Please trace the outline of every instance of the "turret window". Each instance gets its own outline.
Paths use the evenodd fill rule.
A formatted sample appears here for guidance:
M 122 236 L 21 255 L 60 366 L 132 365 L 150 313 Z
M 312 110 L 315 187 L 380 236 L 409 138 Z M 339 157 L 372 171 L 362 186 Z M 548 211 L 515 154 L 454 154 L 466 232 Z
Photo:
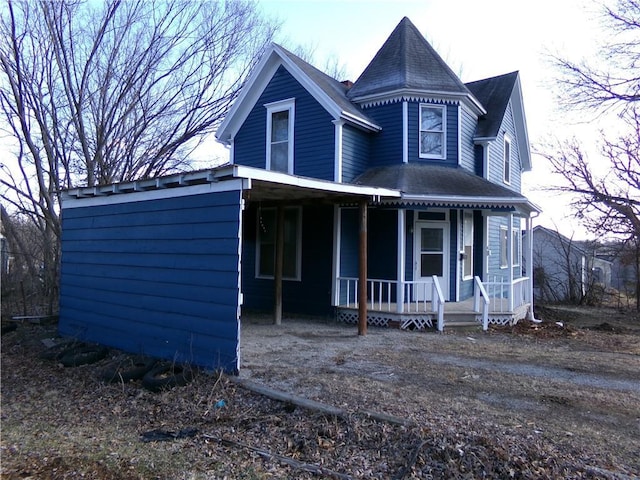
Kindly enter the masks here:
M 420 106 L 420 157 L 425 158 L 444 159 L 446 156 L 445 127 L 446 123 L 446 111 L 444 106 L 432 105 L 426 105 L 424 104 Z

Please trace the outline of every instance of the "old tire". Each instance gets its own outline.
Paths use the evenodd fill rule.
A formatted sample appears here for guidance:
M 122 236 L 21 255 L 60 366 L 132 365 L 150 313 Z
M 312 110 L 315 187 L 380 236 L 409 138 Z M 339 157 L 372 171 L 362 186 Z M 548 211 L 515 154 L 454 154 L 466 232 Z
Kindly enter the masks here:
M 101 372 L 100 377 L 105 383 L 127 383 L 131 381 L 142 379 L 156 364 L 156 360 L 150 357 L 138 356 L 134 357 L 128 357 L 124 359 L 115 361 L 110 364 Z
M 39 358 L 46 360 L 53 361 L 59 361 L 65 354 L 69 353 L 78 348 L 80 344 L 76 341 L 66 341 L 61 343 L 57 344 L 46 349 L 39 354 Z
M 94 363 L 106 357 L 108 353 L 108 348 L 100 345 L 87 345 L 85 344 L 72 349 L 61 356 L 60 361 L 61 364 L 66 367 L 74 367 Z
M 143 387 L 152 392 L 158 392 L 164 390 L 168 390 L 178 386 L 183 386 L 189 383 L 194 378 L 194 372 L 191 366 L 168 363 L 164 363 L 151 369 L 148 373 L 144 375 L 142 382 Z

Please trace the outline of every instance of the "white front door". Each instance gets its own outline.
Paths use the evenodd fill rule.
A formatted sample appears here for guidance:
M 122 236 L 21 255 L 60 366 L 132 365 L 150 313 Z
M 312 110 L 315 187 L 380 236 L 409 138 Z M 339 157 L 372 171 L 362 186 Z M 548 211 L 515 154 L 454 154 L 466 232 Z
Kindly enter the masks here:
M 441 222 L 416 222 L 414 238 L 414 281 L 419 282 L 431 282 L 433 274 L 437 276 L 446 301 L 449 295 L 449 256 L 448 247 L 449 241 L 448 224 Z M 413 291 L 418 300 L 431 299 L 431 288 L 418 283 Z

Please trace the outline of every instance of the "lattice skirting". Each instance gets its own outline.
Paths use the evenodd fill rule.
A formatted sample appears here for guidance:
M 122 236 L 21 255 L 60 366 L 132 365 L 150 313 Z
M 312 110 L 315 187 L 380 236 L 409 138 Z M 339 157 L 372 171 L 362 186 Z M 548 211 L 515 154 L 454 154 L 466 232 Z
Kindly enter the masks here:
M 414 330 L 424 330 L 428 328 L 434 328 L 434 323 L 430 315 L 408 315 L 406 314 L 398 315 L 382 312 L 369 311 L 367 315 L 367 322 L 369 326 L 386 327 L 390 327 L 391 322 L 398 324 L 401 329 Z M 337 321 L 349 324 L 358 324 L 358 311 L 350 309 L 343 309 L 337 308 Z
M 517 308 L 515 312 L 511 313 L 505 313 L 503 314 L 495 312 L 493 313 L 489 313 L 489 317 L 488 320 L 489 324 L 505 326 L 512 326 L 518 323 L 519 320 L 525 319 L 529 310 L 530 306 L 529 304 L 526 304 Z M 478 321 L 482 322 L 482 317 L 483 316 L 479 315 L 475 317 Z

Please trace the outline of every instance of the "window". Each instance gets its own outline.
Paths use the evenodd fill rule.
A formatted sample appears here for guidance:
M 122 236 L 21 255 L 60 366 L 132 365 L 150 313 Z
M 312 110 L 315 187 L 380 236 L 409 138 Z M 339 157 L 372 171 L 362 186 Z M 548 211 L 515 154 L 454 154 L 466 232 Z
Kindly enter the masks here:
M 445 137 L 446 111 L 444 106 L 426 105 L 420 105 L 420 151 L 419 153 L 421 158 L 431 158 L 442 159 L 446 158 Z
M 465 211 L 463 215 L 463 249 L 462 253 L 463 269 L 463 277 L 466 279 L 473 277 L 473 213 L 471 212 Z
M 508 235 L 508 231 L 506 226 L 500 226 L 500 268 L 508 268 L 508 254 L 507 249 Z
M 513 252 L 514 266 L 519 266 L 521 258 L 521 248 L 520 250 L 521 242 L 521 235 L 522 235 L 520 230 L 516 228 L 517 229 L 513 229 L 512 236 L 512 242 L 513 240 L 512 246 Z
M 258 210 L 257 226 L 258 236 L 256 258 L 256 277 L 273 278 L 275 270 L 276 240 L 276 228 L 277 210 L 273 208 L 262 208 Z M 283 267 L 283 278 L 290 280 L 299 280 L 301 276 L 301 209 L 296 207 L 289 207 L 284 209 L 284 244 Z
M 503 179 L 506 184 L 510 183 L 511 159 L 511 141 L 509 137 L 505 136 L 504 141 L 504 170 L 503 168 L 504 175 Z
M 267 140 L 266 151 L 266 168 L 270 170 L 293 174 L 293 162 L 294 154 L 293 141 L 294 137 L 295 103 L 295 99 L 288 99 L 282 101 L 266 104 L 267 112 L 267 132 L 266 136 Z

